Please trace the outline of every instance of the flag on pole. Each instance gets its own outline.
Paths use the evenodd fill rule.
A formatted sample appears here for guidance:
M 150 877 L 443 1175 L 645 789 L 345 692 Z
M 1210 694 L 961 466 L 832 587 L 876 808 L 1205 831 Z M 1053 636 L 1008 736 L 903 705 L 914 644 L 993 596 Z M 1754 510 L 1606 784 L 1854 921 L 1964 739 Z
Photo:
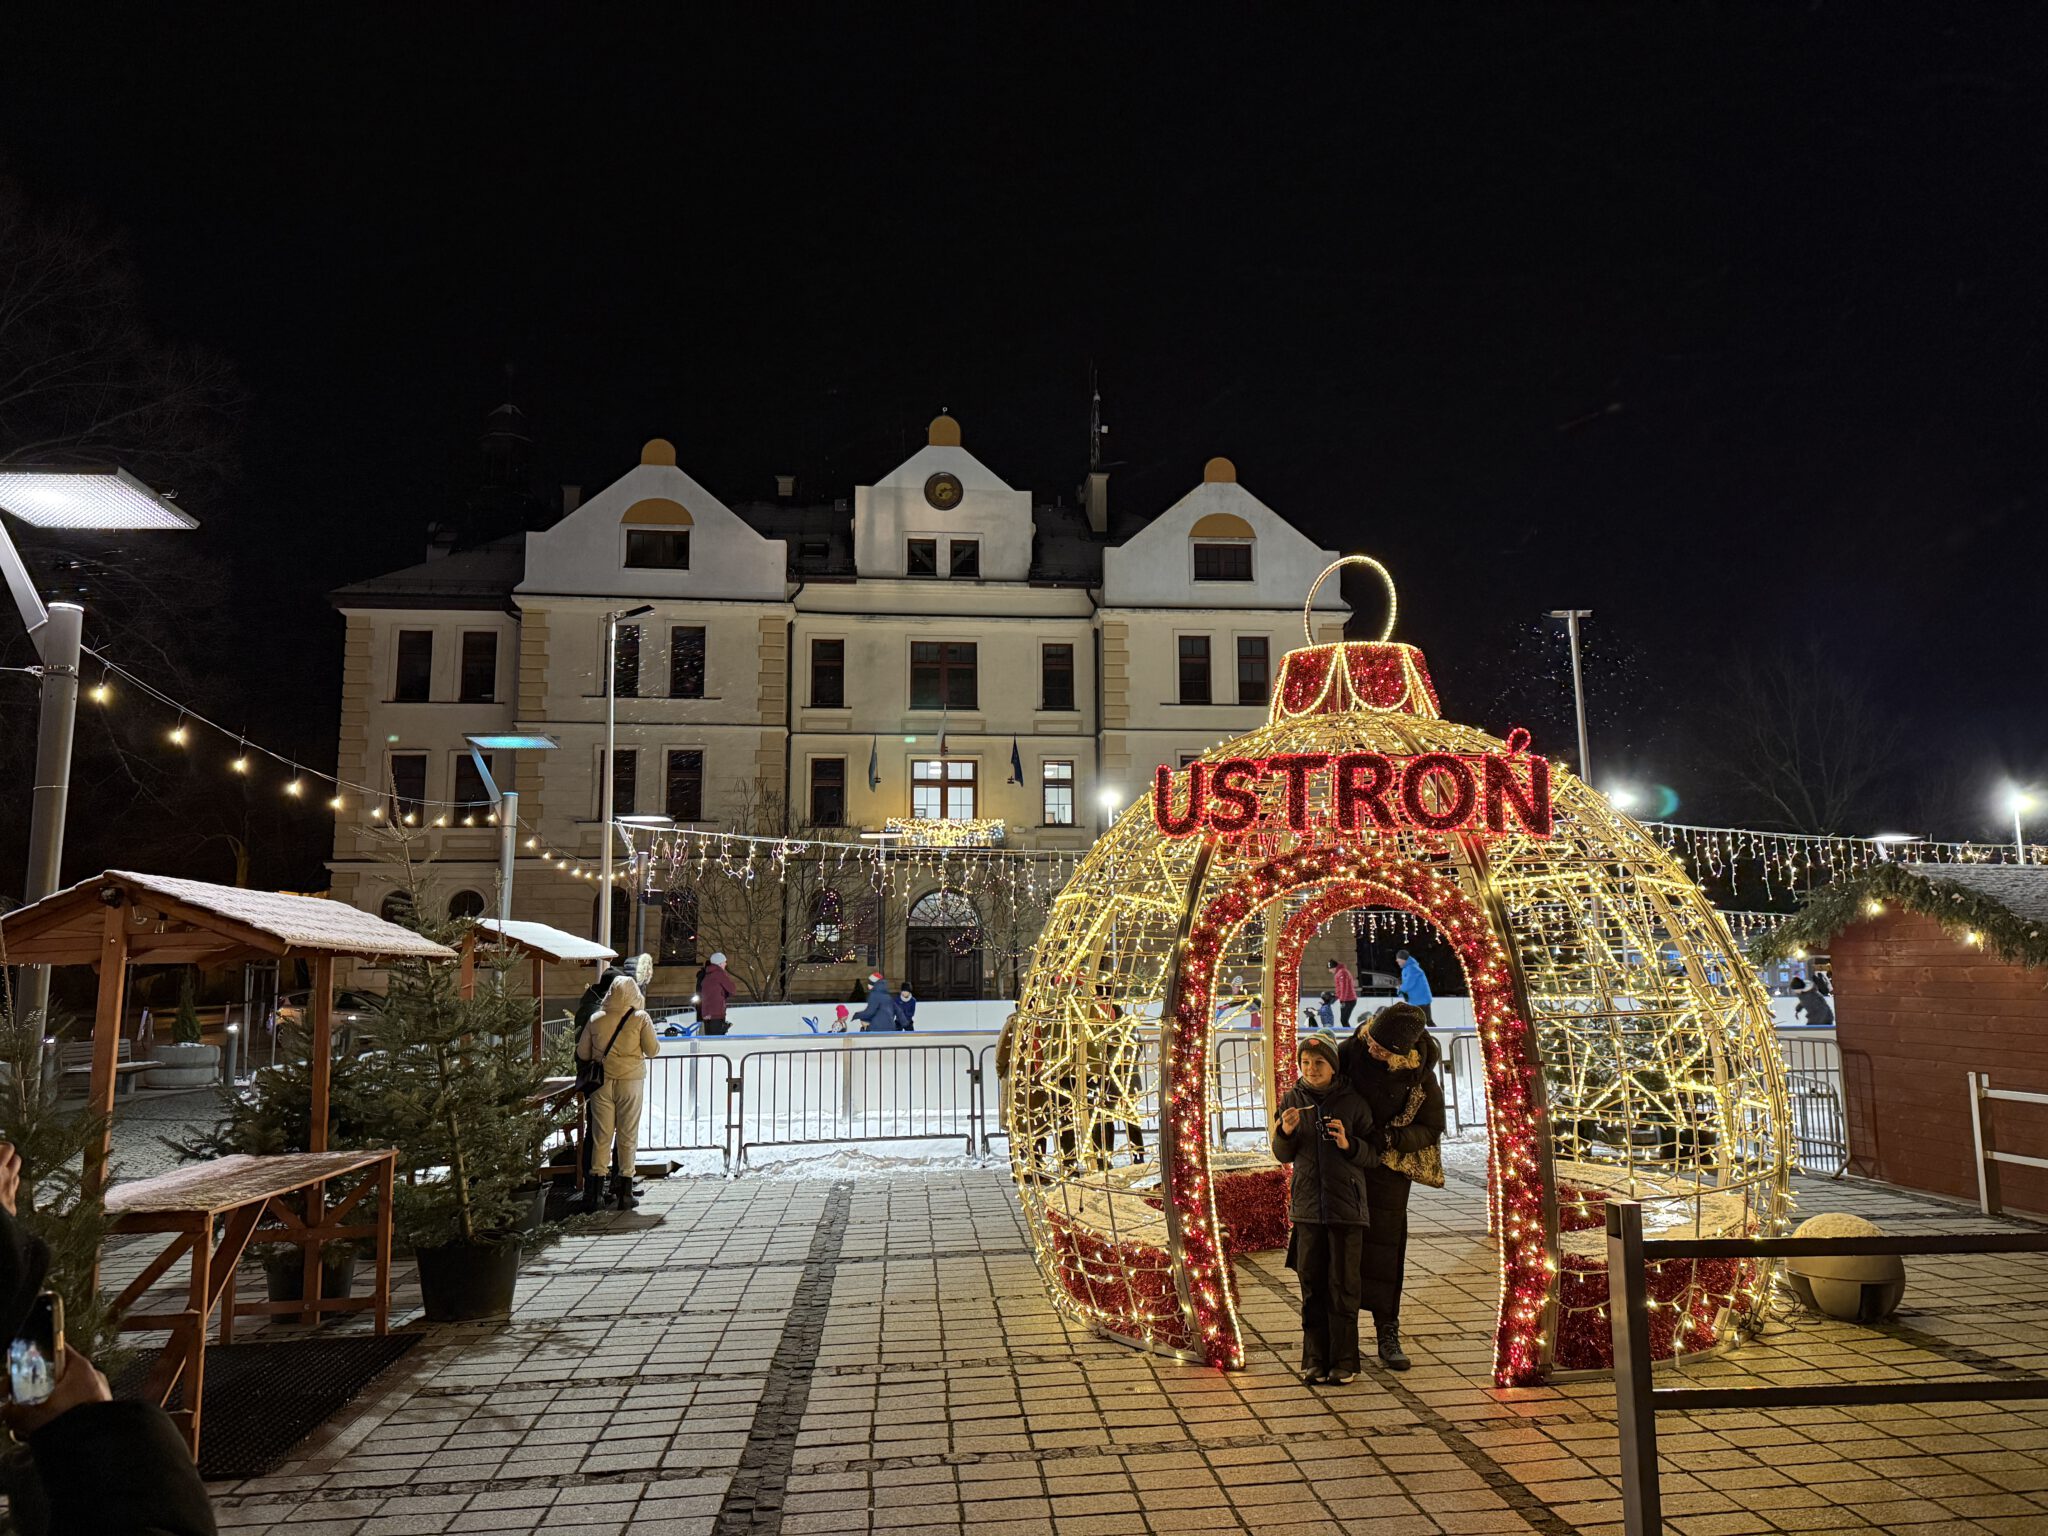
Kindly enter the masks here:
M 1013 745 L 1011 757 L 1011 774 L 1008 783 L 1020 785 L 1024 783 L 1024 774 L 1019 745 L 1017 737 L 1013 735 Z
M 871 746 L 870 761 L 868 767 L 868 787 L 872 793 L 879 788 L 878 756 L 875 737 L 871 736 Z

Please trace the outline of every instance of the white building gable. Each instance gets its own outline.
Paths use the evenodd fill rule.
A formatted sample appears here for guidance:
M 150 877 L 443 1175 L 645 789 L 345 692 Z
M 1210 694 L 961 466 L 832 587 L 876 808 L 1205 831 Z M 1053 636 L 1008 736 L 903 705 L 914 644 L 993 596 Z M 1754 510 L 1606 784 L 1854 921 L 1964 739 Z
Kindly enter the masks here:
M 1012 581 L 1028 580 L 1034 532 L 1029 492 L 1015 490 L 961 446 L 958 423 L 943 415 L 931 423 L 928 444 L 874 485 L 855 487 L 853 530 L 857 573 L 862 577 L 900 577 L 908 574 L 911 540 L 936 540 L 936 574 L 946 577 L 953 569 L 953 545 L 977 541 L 980 579 Z
M 1320 548 L 1237 482 L 1235 469 L 1227 459 L 1210 460 L 1202 483 L 1120 545 L 1106 549 L 1103 556 L 1103 603 L 1110 608 L 1299 608 L 1318 574 L 1338 556 Z M 1236 571 L 1248 560 L 1249 575 L 1207 580 L 1198 575 L 1198 547 L 1242 552 L 1208 556 L 1221 568 Z M 1345 606 L 1333 580 L 1317 596 L 1317 610 L 1342 611 Z
M 525 577 L 516 590 L 521 595 L 559 594 L 613 597 L 781 600 L 787 595 L 787 541 L 764 537 L 676 465 L 673 446 L 657 438 L 644 446 L 640 464 L 552 527 L 528 537 Z

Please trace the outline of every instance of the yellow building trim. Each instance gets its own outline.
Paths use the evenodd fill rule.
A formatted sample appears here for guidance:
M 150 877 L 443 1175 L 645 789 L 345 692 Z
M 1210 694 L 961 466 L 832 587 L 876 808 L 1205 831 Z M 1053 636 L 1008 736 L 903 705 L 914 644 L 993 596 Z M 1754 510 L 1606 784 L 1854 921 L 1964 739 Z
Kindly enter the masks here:
M 695 522 L 689 511 L 679 503 L 667 498 L 645 498 L 629 506 L 621 520 L 623 525 L 636 526 L 693 527 Z
M 1253 539 L 1255 535 L 1253 528 L 1246 520 L 1233 514 L 1219 512 L 1206 515 L 1196 522 L 1191 531 L 1190 537 L 1204 539 Z

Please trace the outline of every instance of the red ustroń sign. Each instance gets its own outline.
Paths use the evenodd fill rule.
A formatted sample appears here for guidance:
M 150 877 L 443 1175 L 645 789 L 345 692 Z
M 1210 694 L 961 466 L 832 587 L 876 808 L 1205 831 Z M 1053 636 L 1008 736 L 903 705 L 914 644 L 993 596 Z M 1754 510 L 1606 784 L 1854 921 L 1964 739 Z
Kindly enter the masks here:
M 1184 771 L 1186 790 L 1176 796 L 1173 770 L 1157 768 L 1152 805 L 1156 827 L 1165 836 L 1233 835 L 1273 823 L 1252 786 L 1260 779 L 1279 777 L 1283 782 L 1282 809 L 1287 830 L 1307 833 L 1311 824 L 1311 781 L 1327 776 L 1327 803 L 1339 831 L 1392 830 L 1405 826 L 1435 832 L 1519 832 L 1548 838 L 1553 830 L 1549 764 L 1542 756 L 1513 752 L 1469 754 L 1434 752 L 1402 757 L 1366 751 L 1337 754 L 1299 753 L 1192 763 Z

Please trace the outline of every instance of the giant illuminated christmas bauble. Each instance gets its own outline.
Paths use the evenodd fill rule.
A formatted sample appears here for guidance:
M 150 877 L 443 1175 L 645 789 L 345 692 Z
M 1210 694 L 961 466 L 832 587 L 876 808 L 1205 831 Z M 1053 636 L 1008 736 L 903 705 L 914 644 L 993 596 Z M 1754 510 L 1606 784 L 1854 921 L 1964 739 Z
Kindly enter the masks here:
M 1284 1174 L 1265 1153 L 1264 1106 L 1291 1081 L 1300 953 L 1319 928 L 1350 908 L 1388 909 L 1435 927 L 1464 967 L 1485 1075 L 1490 1196 L 1501 1278 L 1494 1353 L 1496 1381 L 1514 1385 L 1609 1362 L 1602 1204 L 1611 1195 L 1643 1201 L 1647 1230 L 1734 1237 L 1774 1232 L 1789 1202 L 1790 1120 L 1768 1001 L 1725 925 L 1680 867 L 1649 835 L 1567 771 L 1532 754 L 1521 731 L 1504 741 L 1442 719 L 1424 658 L 1410 645 L 1382 642 L 1308 645 L 1285 655 L 1265 726 L 1158 777 L 1097 844 L 1055 903 L 1023 983 L 1011 1052 L 1007 1120 L 1014 1171 L 1049 1294 L 1059 1308 L 1112 1337 L 1224 1368 L 1243 1363 L 1230 1253 L 1285 1243 Z M 1666 1356 L 1710 1346 L 1727 1319 L 1758 1311 L 1765 1274 L 1760 1263 L 1690 1259 L 1651 1265 L 1653 1352 Z M 1156 1118 L 1159 1145 L 1141 1162 L 1131 1144 Z

